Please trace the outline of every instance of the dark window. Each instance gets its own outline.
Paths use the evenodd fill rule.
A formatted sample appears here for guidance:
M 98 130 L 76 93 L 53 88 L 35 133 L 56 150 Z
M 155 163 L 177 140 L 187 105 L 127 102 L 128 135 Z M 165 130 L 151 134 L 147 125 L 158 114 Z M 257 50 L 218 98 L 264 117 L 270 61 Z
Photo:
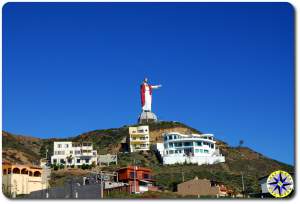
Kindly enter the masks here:
M 80 159 L 77 159 L 77 163 L 80 163 Z
M 7 174 L 7 170 L 5 168 L 3 171 L 3 175 L 6 175 Z
M 181 147 L 182 145 L 182 143 L 180 142 L 176 143 L 175 142 L 175 147 Z
M 41 175 L 42 174 L 38 171 L 35 171 L 34 173 L 34 177 L 40 177 Z
M 169 140 L 172 140 L 172 135 L 169 135 Z
M 184 146 L 192 146 L 192 142 L 184 142 Z
M 28 172 L 26 168 L 25 168 L 21 170 L 21 174 L 28 174 Z
M 130 178 L 132 178 L 136 177 L 136 172 L 130 172 Z
M 143 175 L 144 179 L 149 179 L 150 178 L 149 174 L 145 174 Z
M 13 170 L 13 174 L 20 174 L 20 169 L 18 168 L 14 168 Z

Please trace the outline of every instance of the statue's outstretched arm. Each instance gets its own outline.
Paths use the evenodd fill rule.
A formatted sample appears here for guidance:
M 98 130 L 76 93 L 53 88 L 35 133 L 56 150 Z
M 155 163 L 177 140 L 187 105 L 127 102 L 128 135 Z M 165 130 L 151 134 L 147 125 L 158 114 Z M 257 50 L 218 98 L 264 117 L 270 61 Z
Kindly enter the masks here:
M 151 85 L 151 88 L 156 89 L 162 87 L 162 85 Z

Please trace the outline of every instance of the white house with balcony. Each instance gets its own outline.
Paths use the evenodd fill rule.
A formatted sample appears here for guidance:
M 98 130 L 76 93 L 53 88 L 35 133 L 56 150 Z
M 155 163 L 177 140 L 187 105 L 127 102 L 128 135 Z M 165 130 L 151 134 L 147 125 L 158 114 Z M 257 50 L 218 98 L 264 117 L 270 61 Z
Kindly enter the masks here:
M 145 125 L 141 125 L 143 126 L 131 127 L 129 127 L 129 136 L 128 141 L 130 149 L 130 152 L 144 151 L 148 151 L 150 148 L 150 143 L 149 130 L 149 126 Z
M 225 156 L 221 155 L 219 150 L 216 145 L 213 134 L 193 134 L 187 135 L 176 132 L 167 133 L 163 134 L 163 138 L 164 142 L 156 144 L 156 149 L 160 156 L 164 164 L 175 164 L 192 163 L 200 165 L 203 164 L 213 164 L 223 162 L 225 162 Z
M 54 148 L 53 152 L 54 154 L 51 158 L 51 164 L 58 164 L 79 166 L 85 164 L 86 164 L 90 165 L 94 163 L 97 164 L 97 151 L 93 149 L 92 143 L 86 142 L 81 143 L 77 142 L 63 141 L 59 141 L 61 142 L 54 142 Z

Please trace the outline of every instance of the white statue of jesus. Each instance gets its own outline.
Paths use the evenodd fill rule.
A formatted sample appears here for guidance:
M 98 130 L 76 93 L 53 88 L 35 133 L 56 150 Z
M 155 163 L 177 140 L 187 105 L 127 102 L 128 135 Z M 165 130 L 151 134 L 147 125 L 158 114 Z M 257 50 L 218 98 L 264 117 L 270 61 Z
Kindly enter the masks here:
M 141 93 L 142 110 L 147 112 L 151 112 L 152 98 L 152 89 L 156 89 L 162 87 L 162 85 L 150 85 L 148 84 L 148 80 L 146 77 L 141 85 L 140 93 Z

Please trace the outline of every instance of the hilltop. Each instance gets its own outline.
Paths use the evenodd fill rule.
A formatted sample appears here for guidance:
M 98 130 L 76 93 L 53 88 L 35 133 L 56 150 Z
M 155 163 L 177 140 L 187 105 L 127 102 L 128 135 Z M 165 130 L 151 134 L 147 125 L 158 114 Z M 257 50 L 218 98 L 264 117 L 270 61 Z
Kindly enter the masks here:
M 125 154 L 121 152 L 121 144 L 128 135 L 128 126 L 122 126 L 124 127 L 90 131 L 74 137 L 59 139 L 54 138 L 46 139 L 16 135 L 2 131 L 3 139 L 2 150 L 3 161 L 8 161 L 27 164 L 38 163 L 39 159 L 46 157 L 46 149 L 48 149 L 48 156 L 53 154 L 53 141 L 61 140 L 68 141 L 88 141 L 93 143 L 95 149 L 101 154 L 111 153 L 112 154 L 118 154 L 118 165 L 104 168 L 108 170 L 114 170 L 118 168 L 132 163 L 134 159 L 137 161 L 138 165 L 145 166 L 152 168 L 158 185 L 167 190 L 176 190 L 176 185 L 181 182 L 183 175 L 185 180 L 191 179 L 195 177 L 213 179 L 223 182 L 235 191 L 241 192 L 241 173 L 243 173 L 247 192 L 259 192 L 258 178 L 267 175 L 273 171 L 281 169 L 290 172 L 294 172 L 294 167 L 272 159 L 265 156 L 247 147 L 234 147 L 230 146 L 224 141 L 216 140 L 221 152 L 226 158 L 226 162 L 212 165 L 174 165 L 162 166 L 153 151 L 137 153 Z M 154 123 L 149 125 L 150 131 L 150 139 L 152 143 L 162 142 L 161 136 L 163 132 L 168 132 L 177 131 L 183 133 L 200 133 L 202 132 L 179 122 L 165 122 Z M 64 177 L 60 174 L 60 179 Z

